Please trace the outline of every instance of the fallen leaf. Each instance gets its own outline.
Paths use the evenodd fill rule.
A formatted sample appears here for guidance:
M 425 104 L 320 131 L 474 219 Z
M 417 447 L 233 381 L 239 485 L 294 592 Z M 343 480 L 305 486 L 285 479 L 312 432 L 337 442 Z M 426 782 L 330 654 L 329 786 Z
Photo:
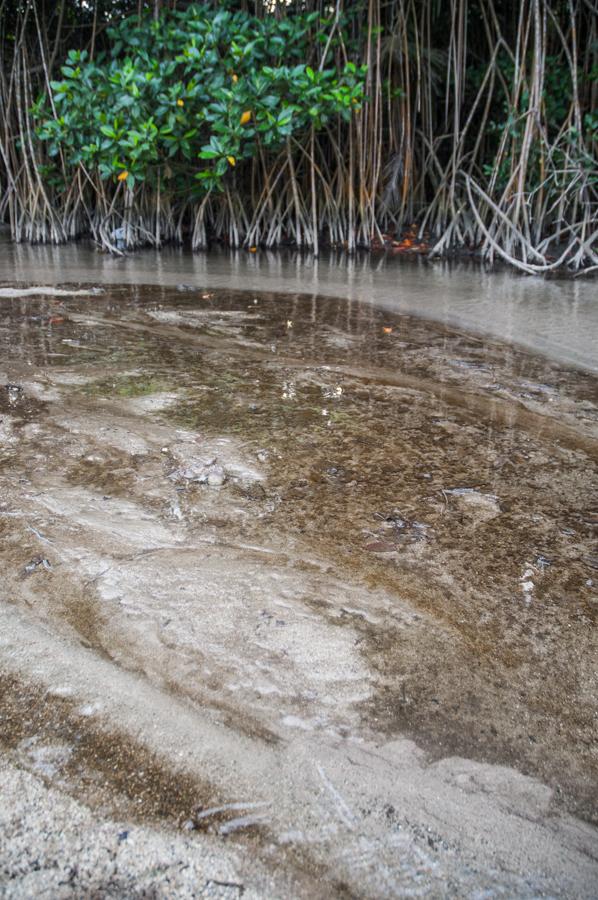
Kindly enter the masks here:
M 393 328 L 389 326 L 383 326 L 383 333 L 387 334 L 391 334 L 393 332 Z

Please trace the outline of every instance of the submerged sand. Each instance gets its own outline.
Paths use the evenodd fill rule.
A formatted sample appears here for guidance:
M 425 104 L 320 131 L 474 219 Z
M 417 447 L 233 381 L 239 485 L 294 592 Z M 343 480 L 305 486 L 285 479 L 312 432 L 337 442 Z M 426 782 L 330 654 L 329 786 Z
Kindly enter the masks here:
M 0 299 L 0 561 L 0 709 L 3 717 L 0 888 L 3 896 L 410 896 L 594 896 L 598 877 L 596 631 L 596 484 L 598 396 L 596 377 L 494 341 L 345 299 L 180 287 L 106 287 L 102 294 L 23 292 Z

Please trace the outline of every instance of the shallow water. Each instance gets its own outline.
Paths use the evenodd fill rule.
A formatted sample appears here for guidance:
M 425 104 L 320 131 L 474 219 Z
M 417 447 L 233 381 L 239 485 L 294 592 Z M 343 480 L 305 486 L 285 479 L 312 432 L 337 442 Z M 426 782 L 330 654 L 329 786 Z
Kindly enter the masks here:
M 598 497 L 598 385 L 595 375 L 499 341 L 383 308 L 377 300 L 340 299 L 320 294 L 192 287 L 184 279 L 176 285 L 111 285 L 86 293 L 0 297 L 0 554 L 3 624 L 22 614 L 32 645 L 0 641 L 0 695 L 5 725 L 0 743 L 12 760 L 86 803 L 141 821 L 167 820 L 201 830 L 192 804 L 225 805 L 224 830 L 237 802 L 258 801 L 260 814 L 238 828 L 271 872 L 290 865 L 293 889 L 281 895 L 318 896 L 314 878 L 352 896 L 401 896 L 414 891 L 440 897 L 449 878 L 463 896 L 485 889 L 522 897 L 543 892 L 592 896 L 594 828 L 561 818 L 567 810 L 595 822 L 597 805 Z M 70 697 L 78 669 L 99 694 L 87 707 Z M 184 740 L 193 748 L 194 773 L 176 780 Z M 129 737 L 116 728 L 119 692 L 127 697 Z M 78 280 L 68 261 L 46 283 Z M 36 681 L 58 677 L 69 687 L 42 689 Z M 480 850 L 481 823 L 488 823 L 487 850 Z M 151 741 L 162 743 L 163 758 L 148 753 Z M 219 730 L 210 752 L 206 725 Z M 180 722 L 193 715 L 189 740 Z M 156 795 L 178 785 L 167 803 Z
M 5 297 L 0 305 L 0 515 L 2 568 L 13 599 L 41 620 L 167 691 L 211 709 L 224 723 L 268 744 L 285 740 L 297 730 L 357 738 L 413 737 L 434 759 L 455 755 L 512 766 L 552 784 L 559 802 L 591 819 L 596 811 L 596 683 L 598 584 L 595 533 L 597 519 L 598 395 L 595 377 L 513 348 L 364 303 L 298 294 L 117 286 L 86 296 Z
M 84 243 L 59 247 L 16 245 L 0 239 L 0 282 L 32 284 L 92 283 L 177 285 L 185 282 L 198 288 L 265 290 L 289 294 L 295 292 L 346 298 L 400 313 L 410 313 L 524 346 L 554 359 L 598 372 L 598 291 L 596 279 L 546 280 L 539 277 L 524 277 L 509 270 L 486 272 L 476 264 L 435 262 L 366 254 L 349 259 L 344 255 L 323 257 L 319 260 L 293 252 L 215 252 L 194 254 L 174 249 L 140 252 L 121 259 L 98 253 Z

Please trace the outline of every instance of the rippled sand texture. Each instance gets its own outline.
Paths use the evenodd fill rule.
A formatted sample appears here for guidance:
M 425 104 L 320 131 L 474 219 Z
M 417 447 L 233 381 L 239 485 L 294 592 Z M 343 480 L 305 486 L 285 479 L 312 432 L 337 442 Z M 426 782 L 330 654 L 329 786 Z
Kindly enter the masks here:
M 502 344 L 357 302 L 318 297 L 179 287 L 114 287 L 73 295 L 14 291 L 0 300 L 0 527 L 3 743 L 7 760 L 68 800 L 154 828 L 184 828 L 185 842 L 237 842 L 241 871 L 251 872 L 256 895 L 402 895 L 413 890 L 442 897 L 449 882 L 458 896 L 483 887 L 521 897 L 542 890 L 591 896 L 596 870 L 598 774 L 597 728 L 598 500 L 596 486 L 598 393 L 596 378 Z

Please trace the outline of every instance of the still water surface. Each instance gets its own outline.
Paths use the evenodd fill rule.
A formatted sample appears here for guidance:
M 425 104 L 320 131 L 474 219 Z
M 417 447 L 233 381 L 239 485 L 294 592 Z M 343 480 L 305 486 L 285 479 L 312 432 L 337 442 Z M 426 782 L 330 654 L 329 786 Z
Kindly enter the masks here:
M 598 282 L 587 279 L 548 281 L 503 270 L 490 273 L 473 264 L 452 264 L 366 255 L 350 259 L 341 255 L 317 260 L 295 253 L 216 252 L 196 254 L 174 249 L 139 252 L 123 259 L 102 255 L 83 243 L 60 247 L 14 245 L 4 241 L 0 245 L 0 281 L 39 284 L 79 282 L 113 284 L 153 284 L 171 287 L 181 283 L 208 288 L 263 290 L 286 293 L 299 292 L 357 300 L 396 312 L 414 314 L 519 344 L 563 362 L 598 371 Z
M 22 747 L 63 747 L 66 760 L 54 784 L 92 803 L 122 796 L 125 782 L 138 819 L 157 817 L 199 831 L 206 824 L 181 786 L 169 741 L 181 723 L 134 730 L 158 742 L 162 761 L 149 788 L 148 757 L 130 737 L 145 691 L 194 715 L 194 735 L 209 721 L 222 727 L 211 764 L 202 758 L 201 779 L 211 806 L 249 796 L 267 805 L 268 829 L 260 846 L 263 819 L 247 822 L 265 859 L 274 840 L 279 865 L 312 870 L 314 859 L 361 896 L 444 896 L 449 882 L 460 895 L 594 896 L 595 859 L 580 847 L 596 829 L 577 823 L 573 839 L 558 831 L 565 810 L 597 823 L 598 495 L 598 309 L 593 282 L 547 282 L 467 267 L 379 260 L 319 261 L 288 255 L 146 253 L 115 260 L 82 247 L 29 248 L 0 245 L 0 563 L 0 620 L 22 615 L 23 648 L 40 627 L 51 649 L 44 664 L 24 663 L 27 676 L 11 679 L 1 701 L 10 712 L 0 745 L 26 768 L 32 764 Z M 113 683 L 127 693 L 127 728 L 107 747 L 80 718 L 34 686 L 56 664 L 68 684 L 84 647 L 86 667 L 110 667 L 100 684 L 105 715 L 117 719 Z M 314 774 L 343 815 L 329 826 L 312 779 L 313 759 L 323 761 Z M 88 292 L 21 290 L 31 285 L 87 285 Z M 404 813 L 413 782 L 417 823 L 414 828 Z M 505 869 L 518 852 L 524 884 Z M 232 782 L 241 769 L 246 786 L 242 795 Z M 455 848 L 472 847 L 474 867 Z M 17 650 L 8 648 L 0 662 L 9 667 Z M 480 821 L 491 831 L 481 842 Z

